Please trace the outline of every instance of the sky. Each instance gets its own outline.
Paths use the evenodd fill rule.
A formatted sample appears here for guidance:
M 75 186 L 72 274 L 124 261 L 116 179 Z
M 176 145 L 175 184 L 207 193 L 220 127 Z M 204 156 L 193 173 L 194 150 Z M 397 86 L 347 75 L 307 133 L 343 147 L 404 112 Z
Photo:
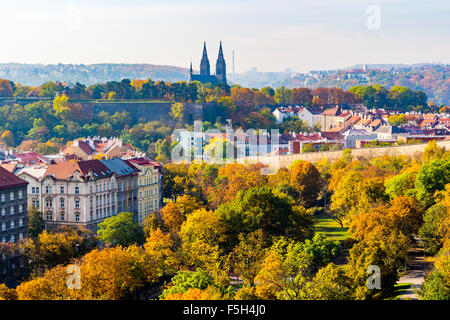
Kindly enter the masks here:
M 0 63 L 12 62 L 53 64 L 62 63 L 82 64 L 105 63 L 143 63 L 189 67 L 190 60 L 198 71 L 202 52 L 203 41 L 206 41 L 211 65 L 214 70 L 220 40 L 222 43 L 228 70 L 232 71 L 232 52 L 235 51 L 235 70 L 239 73 L 254 67 L 261 71 L 282 71 L 288 68 L 297 72 L 341 68 L 359 64 L 388 63 L 450 63 L 450 0 L 442 0 L 226 0 L 71 0 L 0 0 Z

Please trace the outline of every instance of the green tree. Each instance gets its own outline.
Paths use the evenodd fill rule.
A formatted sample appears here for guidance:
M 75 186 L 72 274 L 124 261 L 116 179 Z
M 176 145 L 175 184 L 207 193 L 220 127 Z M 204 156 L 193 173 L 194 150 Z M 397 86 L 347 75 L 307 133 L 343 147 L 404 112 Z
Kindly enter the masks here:
M 419 230 L 419 236 L 423 242 L 424 249 L 430 254 L 435 255 L 442 247 L 445 239 L 446 233 L 445 227 L 446 219 L 449 219 L 450 215 L 450 211 L 444 203 L 441 202 L 434 205 L 428 209 L 424 215 L 423 220 L 423 224 Z
M 179 271 L 171 280 L 171 285 L 166 289 L 162 293 L 159 298 L 162 299 L 166 298 L 169 295 L 177 293 L 183 293 L 187 292 L 190 288 L 195 288 L 203 290 L 209 286 L 214 284 L 214 280 L 207 272 L 200 268 L 197 268 L 196 272 L 190 271 Z
M 113 245 L 117 245 L 128 246 L 135 243 L 141 244 L 143 241 L 143 233 L 142 229 L 137 222 L 135 222 L 133 217 L 133 213 L 123 212 L 115 216 L 106 219 L 101 223 L 99 225 L 99 229 L 97 232 L 98 238 L 102 241 Z
M 417 190 L 417 195 L 418 199 L 422 202 L 424 206 L 428 207 L 434 204 L 434 193 L 445 189 L 445 185 L 450 182 L 450 159 L 435 159 L 431 161 L 422 165 L 416 177 L 415 186 Z
M 274 97 L 275 101 L 277 104 L 286 105 L 290 104 L 291 100 L 291 89 L 286 88 L 286 87 L 283 86 L 275 90 L 275 95 Z
M 40 212 L 37 208 L 33 207 L 28 213 L 28 231 L 29 235 L 33 238 L 35 238 L 45 229 L 45 225 L 42 212 Z

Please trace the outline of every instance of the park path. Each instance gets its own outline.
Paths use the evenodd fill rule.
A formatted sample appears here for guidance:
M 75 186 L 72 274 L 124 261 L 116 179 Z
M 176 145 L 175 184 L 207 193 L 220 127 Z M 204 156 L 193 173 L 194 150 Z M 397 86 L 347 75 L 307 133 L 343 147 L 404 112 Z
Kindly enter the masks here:
M 416 289 L 419 289 L 423 283 L 426 273 L 431 269 L 431 264 L 425 260 L 425 254 L 423 248 L 414 248 L 409 251 L 409 255 L 411 260 L 411 265 L 403 276 L 399 278 L 398 284 L 405 283 L 412 283 L 411 287 L 401 294 L 399 297 L 400 300 L 404 300 L 408 299 L 417 300 L 419 299 L 419 295 L 413 291 Z

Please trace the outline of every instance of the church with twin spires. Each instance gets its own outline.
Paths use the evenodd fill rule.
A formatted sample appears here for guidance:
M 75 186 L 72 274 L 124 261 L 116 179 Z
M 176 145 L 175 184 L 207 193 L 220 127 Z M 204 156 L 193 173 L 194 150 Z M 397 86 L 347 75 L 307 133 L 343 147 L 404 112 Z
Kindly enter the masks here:
M 216 66 L 215 75 L 211 75 L 210 70 L 210 65 L 207 53 L 206 42 L 204 42 L 203 54 L 200 65 L 200 74 L 193 74 L 192 61 L 190 67 L 190 75 L 189 82 L 196 81 L 203 83 L 210 83 L 214 85 L 222 83 L 225 84 L 227 83 L 226 76 L 226 65 L 222 49 L 222 42 L 220 42 L 219 52 L 217 61 Z

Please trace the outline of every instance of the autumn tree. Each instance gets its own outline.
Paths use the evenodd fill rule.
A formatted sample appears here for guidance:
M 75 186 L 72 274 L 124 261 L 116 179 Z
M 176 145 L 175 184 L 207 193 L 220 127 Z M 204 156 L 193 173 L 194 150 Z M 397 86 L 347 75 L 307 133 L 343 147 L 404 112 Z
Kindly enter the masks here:
M 0 97 L 12 97 L 13 95 L 13 88 L 10 81 L 5 79 L 0 79 Z
M 255 277 L 259 273 L 265 256 L 265 252 L 266 242 L 262 230 L 260 229 L 246 235 L 242 234 L 239 235 L 239 245 L 236 246 L 230 254 L 229 258 L 229 262 L 234 271 L 238 273 L 246 286 L 253 286 Z
M 15 290 L 16 289 L 11 289 L 6 286 L 5 284 L 1 283 L 0 284 L 0 301 L 3 300 L 17 300 L 17 294 Z
M 316 167 L 309 162 L 305 161 L 301 161 L 293 165 L 290 180 L 291 185 L 295 187 L 299 193 L 300 197 L 299 201 L 307 208 L 313 206 L 316 201 L 322 186 L 321 181 L 321 177 L 319 172 Z
M 30 266 L 33 270 L 38 272 L 55 266 L 61 264 L 67 264 L 72 260 L 78 258 L 93 249 L 95 246 L 93 239 L 89 238 L 89 234 L 88 230 L 67 228 L 60 232 L 52 233 L 45 231 L 45 230 L 38 235 L 37 239 L 26 239 L 21 245 L 22 251 L 24 255 L 30 263 Z
M 260 271 L 255 279 L 256 287 L 255 294 L 262 299 L 271 300 L 277 299 L 282 300 L 300 300 L 307 297 L 307 293 L 308 281 L 311 274 L 311 262 L 312 258 L 309 254 L 302 250 L 302 245 L 293 241 L 287 241 L 281 237 L 267 252 Z
M 270 242 L 271 237 L 276 236 L 287 236 L 294 239 L 303 240 L 311 234 L 311 227 L 313 223 L 313 218 L 309 212 L 303 207 L 294 205 L 292 199 L 281 194 L 276 194 L 270 189 L 266 187 L 259 187 L 239 192 L 236 198 L 229 203 L 221 205 L 217 210 L 221 221 L 226 229 L 226 248 L 231 249 L 238 243 L 238 235 L 241 233 L 249 233 L 260 229 L 263 231 L 265 239 Z
M 312 104 L 312 99 L 313 97 L 311 89 L 307 88 L 293 88 L 291 92 L 291 103 L 297 105 L 301 106 L 303 105 L 308 106 Z
M 145 251 L 147 260 L 151 261 L 152 270 L 149 270 L 149 272 L 156 273 L 157 278 L 175 273 L 178 268 L 180 261 L 178 256 L 175 251 L 176 251 L 175 243 L 171 238 L 169 234 L 165 234 L 158 228 L 152 232 L 151 231 L 150 237 L 147 238 L 144 247 Z

